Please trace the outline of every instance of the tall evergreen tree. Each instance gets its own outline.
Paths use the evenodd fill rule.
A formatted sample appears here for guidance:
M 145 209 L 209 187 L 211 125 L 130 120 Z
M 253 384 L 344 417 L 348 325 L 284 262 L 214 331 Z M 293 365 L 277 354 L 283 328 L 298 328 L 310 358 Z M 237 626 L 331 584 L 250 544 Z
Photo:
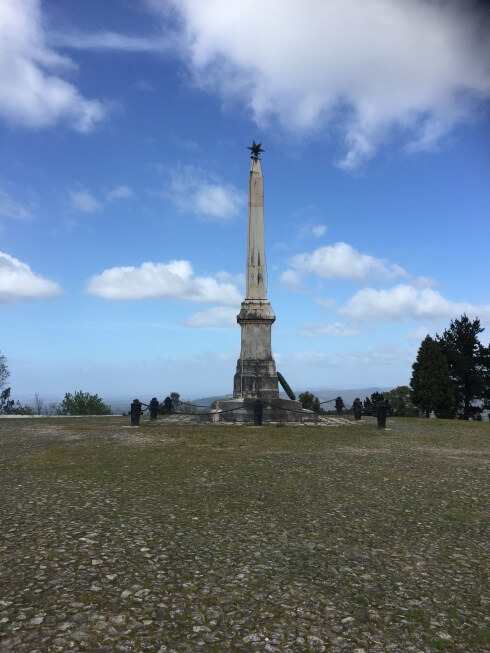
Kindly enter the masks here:
M 445 330 L 442 336 L 436 335 L 437 341 L 447 359 L 454 390 L 454 398 L 457 410 L 462 417 L 466 419 L 480 411 L 479 407 L 472 405 L 475 400 L 486 400 L 490 398 L 490 347 L 484 347 L 478 339 L 479 334 L 484 331 L 478 318 L 472 321 L 463 313 L 460 319 L 452 320 L 449 329 Z
M 424 411 L 427 418 L 432 410 L 440 416 L 445 417 L 452 416 L 453 408 L 453 389 L 447 360 L 440 345 L 427 334 L 418 351 L 416 360 L 412 367 L 413 372 L 410 383 L 412 401 L 414 405 Z

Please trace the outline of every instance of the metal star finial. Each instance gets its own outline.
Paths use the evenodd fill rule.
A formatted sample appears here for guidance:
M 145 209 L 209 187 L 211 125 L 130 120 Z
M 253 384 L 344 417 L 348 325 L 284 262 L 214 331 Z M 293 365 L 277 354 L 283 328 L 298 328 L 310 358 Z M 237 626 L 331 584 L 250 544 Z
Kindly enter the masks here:
M 251 150 L 251 158 L 256 159 L 260 159 L 259 154 L 266 151 L 261 148 L 261 143 L 256 144 L 254 139 L 253 142 L 252 146 L 248 146 L 247 149 Z

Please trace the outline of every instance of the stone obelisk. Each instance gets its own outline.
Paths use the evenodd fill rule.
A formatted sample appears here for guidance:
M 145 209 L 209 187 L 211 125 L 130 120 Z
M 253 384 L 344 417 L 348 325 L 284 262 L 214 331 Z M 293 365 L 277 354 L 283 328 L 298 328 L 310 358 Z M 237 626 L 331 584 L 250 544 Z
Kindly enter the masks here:
M 267 297 L 267 285 L 264 231 L 264 185 L 259 155 L 263 150 L 254 142 L 250 148 L 252 152 L 249 182 L 247 262 L 246 266 L 246 296 L 236 320 L 241 325 L 241 352 L 234 379 L 234 398 L 259 398 L 268 401 L 279 397 L 278 378 L 271 348 L 271 327 L 276 319 Z
M 262 400 L 264 410 L 263 421 L 316 421 L 316 414 L 303 410 L 300 402 L 279 397 L 278 377 L 271 347 L 271 327 L 276 319 L 267 297 L 267 282 L 264 231 L 264 186 L 260 160 L 261 146 L 254 141 L 250 149 L 252 153 L 249 184 L 248 225 L 246 272 L 246 295 L 236 320 L 241 328 L 241 349 L 234 378 L 233 398 L 217 400 L 214 405 L 216 420 L 233 421 L 250 421 L 253 417 L 253 409 L 257 399 Z

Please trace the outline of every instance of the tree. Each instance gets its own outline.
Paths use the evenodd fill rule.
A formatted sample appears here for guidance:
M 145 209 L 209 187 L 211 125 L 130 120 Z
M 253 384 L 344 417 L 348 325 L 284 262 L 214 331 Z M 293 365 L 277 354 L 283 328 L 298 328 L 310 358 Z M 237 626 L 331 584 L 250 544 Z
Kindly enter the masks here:
M 372 414 L 373 409 L 373 405 L 371 400 L 369 397 L 365 397 L 363 404 L 365 410 L 367 414 Z
M 70 393 L 66 393 L 64 398 L 57 411 L 58 415 L 71 415 L 75 416 L 80 415 L 107 415 L 112 414 L 111 407 L 105 404 L 97 394 L 93 395 L 80 391 L 75 392 L 73 395 Z
M 40 397 L 38 393 L 35 393 L 34 399 L 35 413 L 39 415 L 43 414 L 44 404 L 44 400 Z
M 171 392 L 170 394 L 170 398 L 172 401 L 172 412 L 179 412 L 181 407 L 180 394 L 176 392 Z
M 321 407 L 320 403 L 319 398 L 314 395 L 310 392 L 306 391 L 298 395 L 298 398 L 301 403 L 303 408 L 315 412 L 319 414 L 323 413 L 324 411 Z
M 412 375 L 410 383 L 412 402 L 429 417 L 431 411 L 435 411 L 438 416 L 452 417 L 454 400 L 452 384 L 447 360 L 442 348 L 434 339 L 427 335 L 423 341 L 418 351 L 416 360 L 412 367 Z
M 376 391 L 372 393 L 370 398 L 366 397 L 364 401 L 364 407 L 367 413 L 376 416 L 377 412 L 377 405 L 385 401 L 384 399 L 384 395 Z
M 10 375 L 10 372 L 7 365 L 7 360 L 5 356 L 0 353 L 0 388 L 1 390 L 4 386 L 7 380 Z
M 10 372 L 7 365 L 7 360 L 5 356 L 0 353 L 0 414 L 6 414 L 10 413 L 14 405 L 14 400 L 10 398 L 11 391 L 11 387 L 5 387 L 7 380 L 10 376 Z
M 478 318 L 472 321 L 464 313 L 460 319 L 452 320 L 449 329 L 445 330 L 442 336 L 436 335 L 437 341 L 447 360 L 453 387 L 455 408 L 465 420 L 481 411 L 480 407 L 472 405 L 475 400 L 486 401 L 490 396 L 490 347 L 483 347 L 477 336 L 484 331 Z
M 413 405 L 410 388 L 407 386 L 399 386 L 389 391 L 384 393 L 384 397 L 389 407 L 388 412 L 389 416 L 406 417 L 417 417 L 420 415 L 420 411 Z
M 9 414 L 11 411 L 15 403 L 13 399 L 10 398 L 11 388 L 9 387 L 3 390 L 0 394 L 0 414 Z
M 32 414 L 32 410 L 27 406 L 21 405 L 19 401 L 16 402 L 10 397 L 11 393 L 11 387 L 4 388 L 6 382 L 10 375 L 10 372 L 7 365 L 7 360 L 5 356 L 0 353 L 0 414 L 12 414 L 27 415 Z

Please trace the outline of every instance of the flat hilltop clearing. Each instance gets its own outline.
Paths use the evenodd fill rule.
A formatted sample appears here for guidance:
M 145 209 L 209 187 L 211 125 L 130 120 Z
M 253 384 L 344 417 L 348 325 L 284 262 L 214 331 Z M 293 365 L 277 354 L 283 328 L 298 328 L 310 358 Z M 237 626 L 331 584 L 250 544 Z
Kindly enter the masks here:
M 251 426 L 180 424 L 167 419 L 129 428 L 129 417 L 89 418 L 1 419 L 0 426 L 0 651 L 22 653 L 78 651 L 135 652 L 261 651 L 296 652 L 477 652 L 490 650 L 489 570 L 489 482 L 490 424 L 482 422 L 389 418 L 386 431 L 379 430 L 373 420 L 337 426 Z

